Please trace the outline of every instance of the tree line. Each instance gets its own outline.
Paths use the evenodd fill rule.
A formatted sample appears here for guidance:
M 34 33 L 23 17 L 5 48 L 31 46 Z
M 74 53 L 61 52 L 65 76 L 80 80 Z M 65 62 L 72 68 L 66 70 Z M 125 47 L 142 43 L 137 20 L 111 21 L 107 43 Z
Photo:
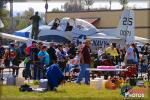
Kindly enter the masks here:
M 34 9 L 32 8 L 28 8 L 30 9 L 26 10 L 22 13 L 17 13 L 17 15 L 13 17 L 13 23 L 14 21 L 13 26 L 13 31 L 19 30 L 24 28 L 30 25 L 31 24 L 29 20 L 29 19 L 33 14 L 34 16 Z M 11 29 L 11 20 L 12 20 L 10 16 L 9 17 L 10 12 L 8 10 L 4 9 L 0 9 L 0 18 L 3 22 L 5 27 L 0 30 L 0 31 L 8 33 L 12 32 Z

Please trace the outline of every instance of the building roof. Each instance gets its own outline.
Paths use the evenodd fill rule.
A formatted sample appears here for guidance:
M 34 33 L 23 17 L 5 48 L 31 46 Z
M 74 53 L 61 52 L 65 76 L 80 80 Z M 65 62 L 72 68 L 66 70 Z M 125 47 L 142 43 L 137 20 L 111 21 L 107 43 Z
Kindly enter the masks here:
M 100 20 L 100 18 L 80 18 L 92 24 L 94 24 L 96 22 Z
M 122 11 L 122 9 L 111 9 L 113 10 L 107 9 L 101 9 L 99 10 L 89 10 L 75 11 L 71 12 L 61 11 L 57 12 L 51 11 L 46 12 L 48 13 L 77 13 L 90 12 L 113 12 Z M 137 8 L 135 9 L 131 9 L 135 11 L 146 10 L 150 10 L 150 8 Z

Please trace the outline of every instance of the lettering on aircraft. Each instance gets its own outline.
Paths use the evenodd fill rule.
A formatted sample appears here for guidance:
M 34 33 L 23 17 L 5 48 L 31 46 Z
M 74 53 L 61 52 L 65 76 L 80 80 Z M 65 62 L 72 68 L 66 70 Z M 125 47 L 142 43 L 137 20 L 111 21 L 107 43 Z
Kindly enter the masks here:
M 126 25 L 132 25 L 133 21 L 133 18 L 128 17 L 124 17 L 123 19 L 123 23 L 121 24 Z
M 102 40 L 92 40 L 93 44 L 92 42 L 92 46 L 104 46 L 108 44 L 109 42 L 110 41 Z
M 73 37 L 72 42 L 72 43 L 77 44 L 78 44 L 78 38 L 77 37 Z

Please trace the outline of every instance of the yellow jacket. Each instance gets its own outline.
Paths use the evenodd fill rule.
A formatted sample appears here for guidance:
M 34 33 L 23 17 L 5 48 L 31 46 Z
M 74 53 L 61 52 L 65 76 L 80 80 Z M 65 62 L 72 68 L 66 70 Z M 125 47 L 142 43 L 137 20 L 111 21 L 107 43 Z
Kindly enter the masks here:
M 112 49 L 113 48 L 110 47 L 106 48 L 105 52 L 107 53 L 105 54 L 111 54 L 109 55 L 116 57 L 114 56 L 118 56 L 118 53 L 116 48 Z

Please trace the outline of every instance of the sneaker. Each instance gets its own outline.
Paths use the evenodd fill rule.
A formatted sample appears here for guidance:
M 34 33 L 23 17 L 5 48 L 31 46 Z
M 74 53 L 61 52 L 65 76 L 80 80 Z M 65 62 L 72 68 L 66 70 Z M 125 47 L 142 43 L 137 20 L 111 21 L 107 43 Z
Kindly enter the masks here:
M 85 85 L 90 85 L 90 83 L 85 83 Z
M 58 89 L 54 88 L 49 91 L 52 91 L 57 92 L 57 90 Z
M 57 89 L 54 87 L 55 88 L 51 88 L 48 90 L 53 91 L 57 92 Z
M 81 85 L 81 83 L 79 82 L 77 82 L 75 83 Z

